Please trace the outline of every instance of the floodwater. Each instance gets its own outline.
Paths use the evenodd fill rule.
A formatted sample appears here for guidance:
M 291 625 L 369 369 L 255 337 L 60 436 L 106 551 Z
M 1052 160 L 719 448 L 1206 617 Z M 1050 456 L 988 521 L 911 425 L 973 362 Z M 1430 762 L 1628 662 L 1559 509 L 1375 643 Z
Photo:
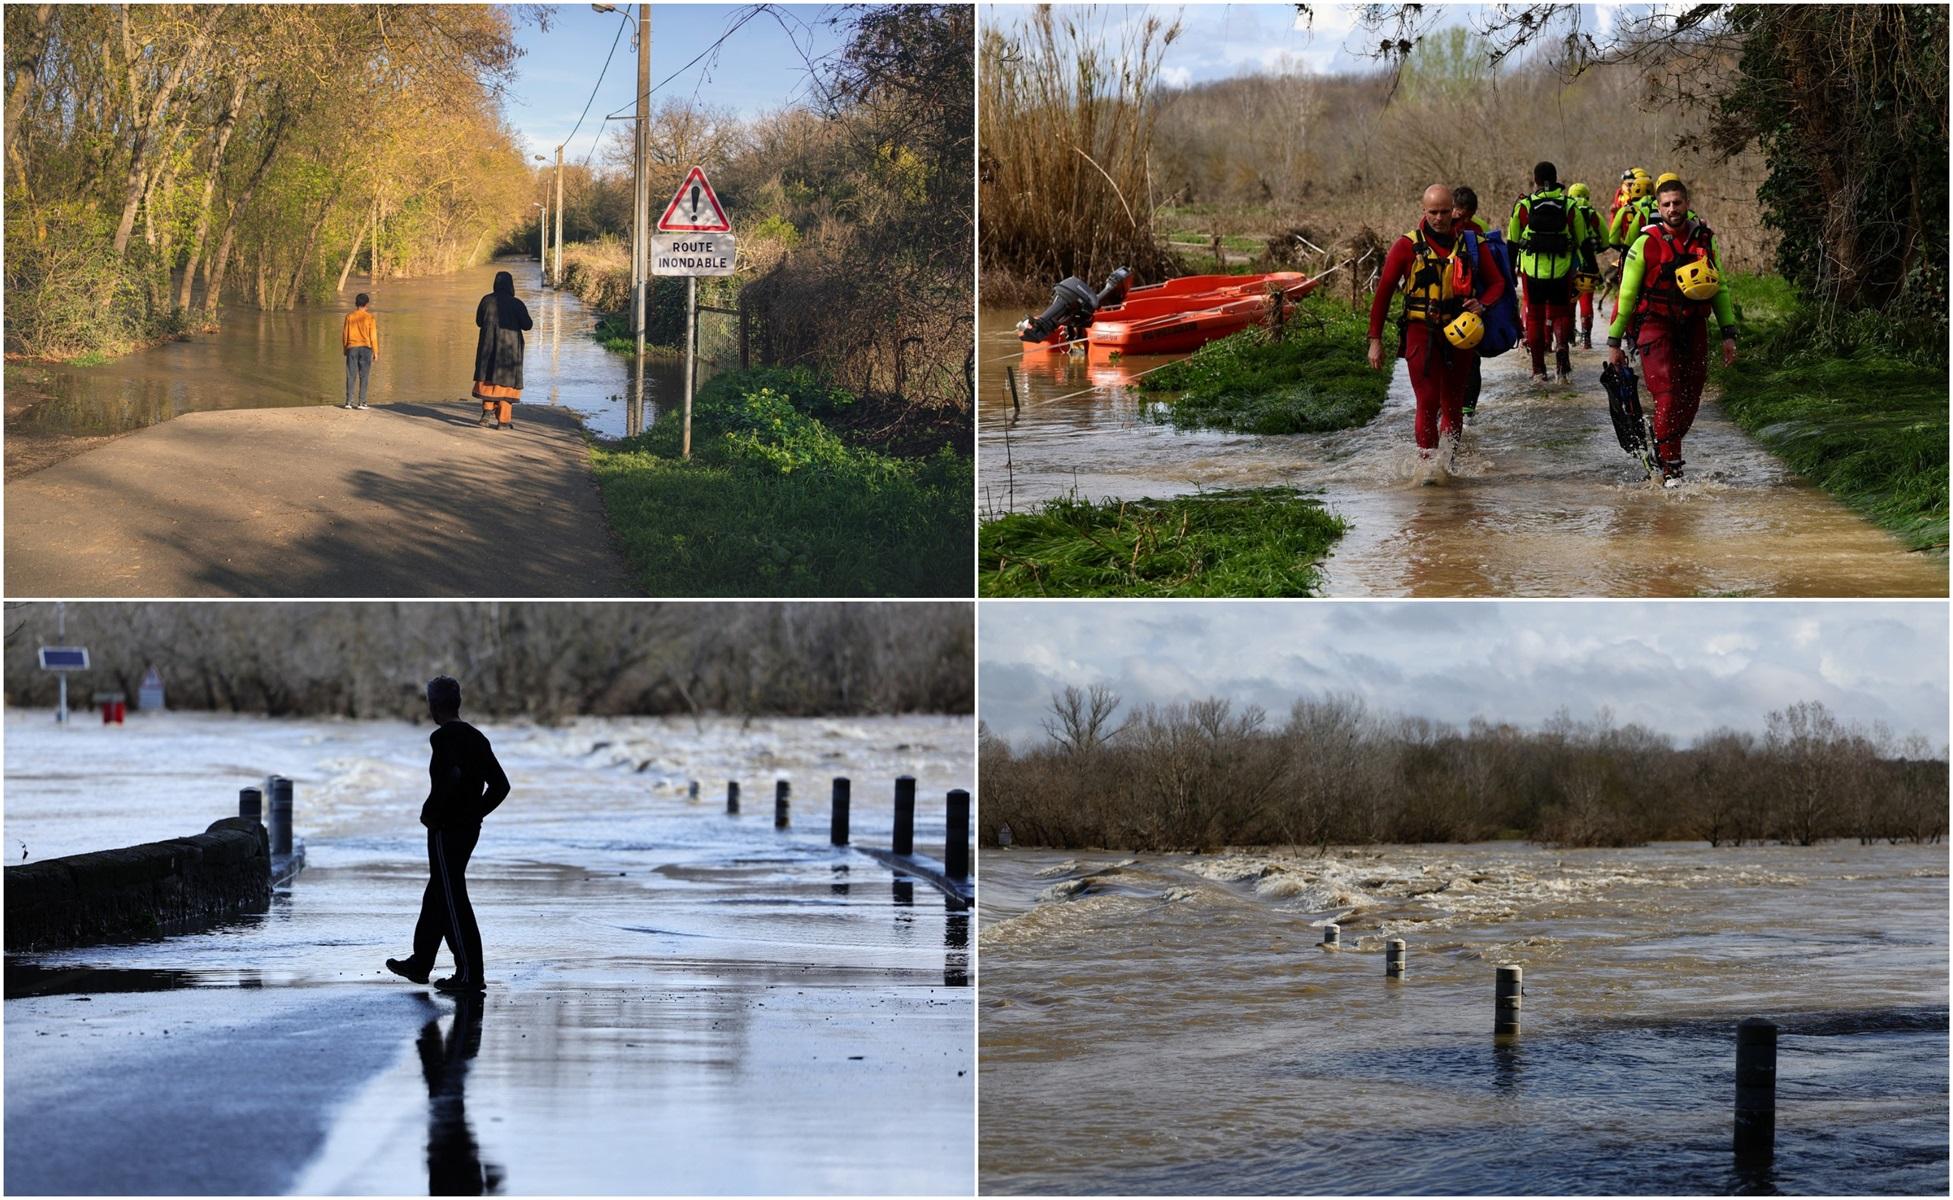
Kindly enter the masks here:
M 1252 851 L 1205 856 L 989 850 L 983 852 L 980 1185 L 985 1193 L 1196 1194 L 1946 1194 L 1948 1186 L 1947 848 L 1840 845 L 1709 850 L 1700 843 L 1590 852 L 1497 844 L 1379 848 L 1302 857 Z M 1754 1015 L 1780 1023 L 1775 1161 L 1738 1167 L 1731 1153 L 1735 1023 Z M 1494 967 L 1524 967 L 1522 1034 L 1498 1044 L 1492 1035 Z M 1386 980 L 1383 949 L 1389 937 L 1408 942 L 1406 978 Z M 1340 922 L 1342 949 L 1323 950 L 1321 924 Z
M 964 1193 L 973 1188 L 974 1032 L 970 916 L 926 882 L 828 841 L 828 779 L 851 776 L 854 844 L 887 846 L 895 775 L 918 777 L 917 850 L 941 858 L 943 793 L 971 783 L 970 717 L 705 722 L 594 718 L 552 728 L 484 721 L 515 790 L 488 822 L 468 873 L 492 985 L 480 1004 L 440 996 L 387 975 L 379 960 L 406 951 L 428 867 L 417 812 L 425 787 L 426 724 L 165 714 L 119 727 L 54 727 L 46 712 L 8 712 L 6 831 L 10 862 L 188 832 L 235 811 L 235 789 L 272 770 L 293 776 L 307 866 L 263 913 L 182 937 L 8 958 L 6 1014 L 6 1187 L 9 1192 L 299 1194 L 526 1193 Z M 773 779 L 794 783 L 792 828 L 773 828 Z M 723 779 L 743 780 L 742 815 L 725 814 Z
M 985 515 L 1027 510 L 1044 499 L 1073 492 L 1090 499 L 1160 497 L 1227 488 L 1285 485 L 1316 493 L 1352 526 L 1323 568 L 1325 595 L 1665 596 L 1736 595 L 1900 596 L 1948 594 L 1946 558 L 1915 552 L 1799 478 L 1735 425 L 1709 399 L 1685 444 L 1689 482 L 1676 492 L 1654 488 L 1617 445 L 1598 378 L 1605 351 L 1574 351 L 1575 385 L 1533 387 L 1523 347 L 1486 363 L 1477 426 L 1463 436 L 1455 474 L 1421 472 L 1410 433 L 1414 403 L 1405 365 L 1397 364 L 1382 414 L 1362 428 L 1326 434 L 1263 436 L 1180 430 L 1153 420 L 1131 380 L 1168 359 L 1137 357 L 1114 363 L 1078 355 L 1022 355 L 1011 326 L 1023 313 L 993 308 L 981 312 L 981 509 Z M 1020 409 L 1013 415 L 1005 368 L 1017 371 Z
M 158 346 L 97 366 L 8 364 L 7 431 L 37 441 L 87 448 L 93 439 L 129 433 L 191 411 L 340 404 L 345 398 L 341 326 L 357 291 L 369 291 L 380 332 L 380 352 L 368 386 L 370 404 L 464 399 L 469 394 L 477 335 L 473 312 L 498 270 L 509 270 L 536 324 L 526 337 L 524 403 L 568 408 L 599 436 L 616 439 L 638 431 L 640 418 L 655 420 L 659 407 L 682 397 L 682 363 L 647 362 L 644 407 L 635 411 L 627 401 L 632 389 L 630 357 L 606 351 L 590 334 L 597 317 L 573 294 L 540 287 L 538 264 L 528 259 L 507 259 L 443 276 L 367 283 L 354 274 L 336 304 L 273 313 L 235 306 L 223 310 L 220 331 Z

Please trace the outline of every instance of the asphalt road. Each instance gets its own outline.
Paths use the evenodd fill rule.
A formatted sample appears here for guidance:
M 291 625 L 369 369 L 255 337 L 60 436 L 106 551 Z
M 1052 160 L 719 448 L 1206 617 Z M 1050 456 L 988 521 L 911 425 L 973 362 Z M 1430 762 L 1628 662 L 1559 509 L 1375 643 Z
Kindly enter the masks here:
M 8 597 L 252 596 L 257 597 L 560 596 L 603 597 L 638 595 L 607 528 L 581 430 L 569 412 L 544 406 L 519 406 L 513 429 L 483 430 L 473 401 L 376 405 L 359 412 L 324 406 L 187 413 L 31 474 L 5 487 L 5 587 Z

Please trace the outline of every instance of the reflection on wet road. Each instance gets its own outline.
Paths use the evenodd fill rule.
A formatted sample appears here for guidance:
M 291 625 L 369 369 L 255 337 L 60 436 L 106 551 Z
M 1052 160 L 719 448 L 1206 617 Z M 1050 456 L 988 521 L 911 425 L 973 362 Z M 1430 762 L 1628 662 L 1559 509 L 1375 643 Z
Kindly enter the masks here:
M 139 808 L 204 804 L 228 775 L 277 769 L 295 776 L 309 865 L 266 914 L 182 937 L 9 960 L 6 1009 L 7 1190 L 355 1194 L 468 1193 L 970 1193 L 975 1037 L 969 916 L 929 884 L 827 840 L 825 813 L 777 831 L 770 811 L 728 815 L 713 783 L 693 801 L 690 777 L 809 780 L 852 771 L 856 842 L 886 845 L 896 773 L 918 777 L 918 848 L 940 858 L 942 792 L 970 781 L 969 719 L 914 718 L 703 724 L 615 719 L 491 733 L 516 788 L 487 826 L 468 875 L 494 978 L 476 1009 L 387 975 L 380 960 L 406 951 L 426 876 L 424 842 L 412 822 L 425 787 L 425 736 L 402 723 L 226 720 L 170 714 L 153 726 L 67 740 L 9 723 L 9 827 L 49 850 L 105 825 L 69 804 L 69 787 L 119 791 L 147 767 L 168 781 L 117 816 L 126 825 L 182 823 Z M 88 780 L 55 768 L 79 751 L 93 756 Z
M 1650 488 L 1614 440 L 1598 378 L 1601 352 L 1575 352 L 1576 385 L 1535 388 L 1517 351 L 1487 363 L 1478 425 L 1464 436 L 1456 474 L 1422 487 L 1409 431 L 1413 406 L 1406 368 L 1398 364 L 1383 412 L 1365 427 L 1329 434 L 1270 437 L 1179 430 L 1151 419 L 1130 380 L 1166 360 L 1138 357 L 1116 363 L 1077 355 L 1021 354 L 1010 325 L 1022 314 L 993 308 L 980 314 L 980 506 L 986 514 L 1027 510 L 1043 499 L 1072 492 L 1092 499 L 1157 497 L 1224 488 L 1283 485 L 1316 492 L 1352 526 L 1326 565 L 1324 591 L 1331 595 L 1688 596 L 1710 594 L 1865 596 L 1947 594 L 1946 558 L 1907 552 L 1901 543 L 1802 481 L 1707 402 L 1686 445 L 1690 482 L 1676 493 Z M 1006 365 L 1016 368 L 1021 409 L 1013 414 L 1003 378 Z

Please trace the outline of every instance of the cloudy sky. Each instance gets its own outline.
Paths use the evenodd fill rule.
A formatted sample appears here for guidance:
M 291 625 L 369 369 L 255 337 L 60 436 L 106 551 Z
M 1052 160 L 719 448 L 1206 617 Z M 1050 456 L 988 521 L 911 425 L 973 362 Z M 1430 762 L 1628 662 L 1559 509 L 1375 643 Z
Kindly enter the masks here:
M 1178 17 L 1183 33 L 1165 52 L 1161 64 L 1162 82 L 1179 87 L 1252 73 L 1291 71 L 1314 73 L 1374 70 L 1381 64 L 1362 53 L 1377 40 L 1367 31 L 1357 32 L 1356 4 L 1315 3 L 1312 21 L 1301 17 L 1293 3 L 1205 4 L 1178 5 L 1060 5 L 1087 28 L 1104 31 L 1108 45 L 1119 45 L 1118 30 L 1154 15 L 1169 20 Z M 1605 31 L 1621 13 L 1643 13 L 1660 5 L 1611 3 L 1584 6 L 1583 29 Z M 1035 5 L 1001 4 L 981 6 L 980 17 L 985 26 L 1009 26 L 1022 22 Z M 1434 28 L 1469 24 L 1475 4 L 1447 4 L 1435 9 Z
M 1722 725 L 1761 732 L 1767 712 L 1801 700 L 1818 700 L 1849 721 L 1881 721 L 1901 736 L 1918 732 L 1940 748 L 1948 730 L 1948 613 L 1944 602 L 1717 602 L 986 602 L 979 606 L 979 712 L 991 729 L 1023 747 L 1041 739 L 1040 722 L 1052 691 L 1067 684 L 1111 686 L 1131 704 L 1224 696 L 1283 716 L 1297 695 L 1354 694 L 1376 710 L 1427 716 L 1463 725 L 1475 715 L 1532 727 L 1564 706 L 1583 719 L 1605 705 L 1620 723 L 1637 722 L 1685 741 Z

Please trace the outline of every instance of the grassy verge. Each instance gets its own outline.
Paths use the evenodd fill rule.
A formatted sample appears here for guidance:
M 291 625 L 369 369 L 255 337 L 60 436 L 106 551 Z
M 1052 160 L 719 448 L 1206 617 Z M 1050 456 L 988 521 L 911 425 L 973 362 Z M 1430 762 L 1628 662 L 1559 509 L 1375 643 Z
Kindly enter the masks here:
M 1712 375 L 1730 417 L 1802 475 L 1918 549 L 1946 550 L 1948 539 L 1948 411 L 1945 367 L 1902 357 L 1889 348 L 1899 338 L 1869 322 L 1840 329 L 1819 329 L 1814 316 L 1783 280 L 1739 276 L 1731 280 L 1746 336 L 1734 367 L 1713 366 Z
M 1366 318 L 1336 298 L 1311 296 L 1292 314 L 1284 331 L 1252 328 L 1204 346 L 1185 359 L 1157 370 L 1140 381 L 1142 391 L 1179 393 L 1151 409 L 1156 419 L 1184 427 L 1199 427 L 1260 434 L 1323 432 L 1363 425 L 1381 412 L 1389 377 L 1366 368 Z
M 1218 492 L 1160 500 L 1092 502 L 1071 497 L 1051 500 L 1034 513 L 1009 515 L 983 524 L 979 536 L 982 596 L 1306 596 L 1315 594 L 1320 583 L 1319 565 L 1346 530 L 1346 522 L 1324 510 L 1318 501 L 1279 487 Z
M 843 417 L 858 401 L 851 395 L 822 385 L 804 370 L 727 371 L 705 383 L 694 402 L 693 460 L 680 459 L 678 417 L 667 414 L 642 436 L 591 451 L 606 511 L 640 585 L 652 595 L 739 596 L 969 596 L 972 591 L 970 533 L 973 475 L 972 459 L 946 446 L 925 458 L 900 458 L 846 443 L 824 421 Z

